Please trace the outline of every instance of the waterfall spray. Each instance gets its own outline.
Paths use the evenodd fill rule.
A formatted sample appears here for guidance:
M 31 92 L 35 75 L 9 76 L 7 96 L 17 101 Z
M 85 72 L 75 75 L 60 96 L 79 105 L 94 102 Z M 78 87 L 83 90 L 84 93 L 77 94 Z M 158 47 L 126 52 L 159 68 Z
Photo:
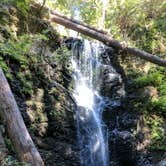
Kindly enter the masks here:
M 75 55 L 75 49 L 78 49 L 74 44 L 73 49 L 72 65 L 74 72 L 74 80 L 75 82 L 74 93 L 73 95 L 76 101 L 78 107 L 76 111 L 77 127 L 78 140 L 80 149 L 80 158 L 82 166 L 108 166 L 108 153 L 107 132 L 106 127 L 102 120 L 102 112 L 104 108 L 105 102 L 102 96 L 99 95 L 100 83 L 99 77 L 100 73 L 100 64 L 101 66 L 99 55 L 98 57 L 99 50 L 101 46 L 97 43 L 92 43 L 86 40 L 85 40 L 83 44 L 83 49 L 79 53 L 79 54 Z

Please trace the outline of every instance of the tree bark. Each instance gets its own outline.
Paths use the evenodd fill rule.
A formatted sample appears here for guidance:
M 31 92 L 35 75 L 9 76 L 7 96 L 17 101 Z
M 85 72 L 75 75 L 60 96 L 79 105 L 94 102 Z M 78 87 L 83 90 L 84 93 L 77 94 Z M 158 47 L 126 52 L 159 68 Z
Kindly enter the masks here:
M 55 11 L 51 11 L 52 14 L 55 15 L 56 15 L 63 18 L 67 20 L 78 24 L 88 28 L 88 29 L 95 30 L 95 31 L 100 33 L 107 34 L 107 32 L 103 30 L 95 28 L 96 27 L 89 26 L 86 24 L 77 20 L 70 18 L 67 17 L 59 14 L 59 13 Z
M 1 163 L 1 162 L 3 159 L 7 154 L 7 150 L 3 136 L 1 129 L 0 130 L 0 165 Z
M 14 97 L 12 93 L 8 83 L 3 73 L 2 69 L 0 69 L 0 115 L 3 120 L 4 120 L 6 127 L 6 129 L 8 133 L 13 145 L 17 155 L 20 160 L 20 161 L 28 163 L 33 166 L 44 166 L 43 160 L 42 159 L 31 138 L 24 123 L 23 119 L 20 112 Z
M 126 52 L 129 54 L 134 55 L 141 58 L 153 63 L 161 66 L 166 67 L 166 60 L 159 57 L 159 56 L 148 53 L 144 51 L 140 50 L 136 48 L 133 48 L 126 46 L 118 41 L 114 39 L 113 39 L 103 32 L 103 31 L 92 28 L 91 27 L 77 21 L 73 20 L 61 15 L 54 11 L 51 11 L 50 20 L 51 22 L 55 22 L 64 26 L 67 28 L 74 30 L 90 37 L 100 41 L 107 45 L 112 47 L 118 50 Z

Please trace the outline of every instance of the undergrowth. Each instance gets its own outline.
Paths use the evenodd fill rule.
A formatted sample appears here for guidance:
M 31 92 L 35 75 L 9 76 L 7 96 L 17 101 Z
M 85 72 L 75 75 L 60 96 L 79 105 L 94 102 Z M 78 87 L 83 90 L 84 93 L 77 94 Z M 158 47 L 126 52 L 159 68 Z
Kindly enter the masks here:
M 139 98 L 135 99 L 132 104 L 133 104 L 133 110 L 137 112 L 141 112 L 145 115 L 146 123 L 149 127 L 151 132 L 151 143 L 148 148 L 153 151 L 158 150 L 166 150 L 166 129 L 165 125 L 166 121 L 165 122 L 166 112 L 166 72 L 165 68 L 161 67 L 152 67 L 146 75 L 145 73 L 138 77 L 134 79 L 133 83 L 136 91 L 151 86 L 149 87 L 154 87 L 157 91 L 157 93 L 155 97 L 148 97 L 140 95 Z

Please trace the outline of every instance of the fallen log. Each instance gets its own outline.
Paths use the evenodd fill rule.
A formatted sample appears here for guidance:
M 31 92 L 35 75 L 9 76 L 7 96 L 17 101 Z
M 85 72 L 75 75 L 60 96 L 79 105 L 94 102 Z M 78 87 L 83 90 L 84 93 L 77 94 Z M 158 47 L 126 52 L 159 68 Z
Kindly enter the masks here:
M 65 16 L 60 15 L 57 11 L 51 11 L 51 14 L 56 15 L 60 17 L 62 17 L 67 20 L 71 21 L 78 24 L 88 28 L 92 30 L 96 30 L 95 31 L 103 34 L 107 34 L 107 32 L 103 30 L 99 29 L 96 28 L 88 25 L 84 23 L 74 19 L 69 18 Z
M 0 130 L 0 165 L 1 163 L 1 162 L 7 154 L 8 151 L 7 150 L 3 136 L 1 129 Z M 0 127 L 1 127 L 1 126 L 0 125 Z
M 30 136 L 27 129 L 25 125 L 22 117 L 14 97 L 12 93 L 8 83 L 6 79 L 2 70 L 1 68 L 0 70 L 0 115 L 4 122 L 9 136 L 12 142 L 13 146 L 20 161 L 30 164 L 32 166 L 44 166 L 43 160 L 42 159 Z
M 50 20 L 51 22 L 55 22 L 66 27 L 67 28 L 71 29 L 83 34 L 100 41 L 107 45 L 108 46 L 110 46 L 120 51 L 125 52 L 131 55 L 134 55 L 141 58 L 153 63 L 161 66 L 166 67 L 166 59 L 163 59 L 156 55 L 154 55 L 136 48 L 132 48 L 125 45 L 114 39 L 113 39 L 101 31 L 94 28 L 90 28 L 90 26 L 85 25 L 72 20 L 72 19 L 67 18 L 54 11 L 51 11 Z

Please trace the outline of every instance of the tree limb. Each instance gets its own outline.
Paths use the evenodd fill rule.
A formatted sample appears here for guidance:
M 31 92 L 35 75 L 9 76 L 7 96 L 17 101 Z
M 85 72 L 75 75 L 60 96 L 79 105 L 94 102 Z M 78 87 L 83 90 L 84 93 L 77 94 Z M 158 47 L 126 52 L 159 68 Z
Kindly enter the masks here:
M 92 27 L 86 25 L 77 21 L 73 20 L 61 15 L 58 13 L 54 11 L 51 11 L 50 20 L 51 22 L 55 22 L 66 27 L 67 28 L 74 30 L 90 37 L 100 41 L 107 45 L 112 47 L 118 50 L 126 52 L 129 54 L 139 57 L 160 66 L 166 67 L 166 59 L 163 59 L 156 55 L 154 55 L 136 48 L 132 48 L 124 45 L 118 41 L 112 38 L 107 35 L 102 31 Z

